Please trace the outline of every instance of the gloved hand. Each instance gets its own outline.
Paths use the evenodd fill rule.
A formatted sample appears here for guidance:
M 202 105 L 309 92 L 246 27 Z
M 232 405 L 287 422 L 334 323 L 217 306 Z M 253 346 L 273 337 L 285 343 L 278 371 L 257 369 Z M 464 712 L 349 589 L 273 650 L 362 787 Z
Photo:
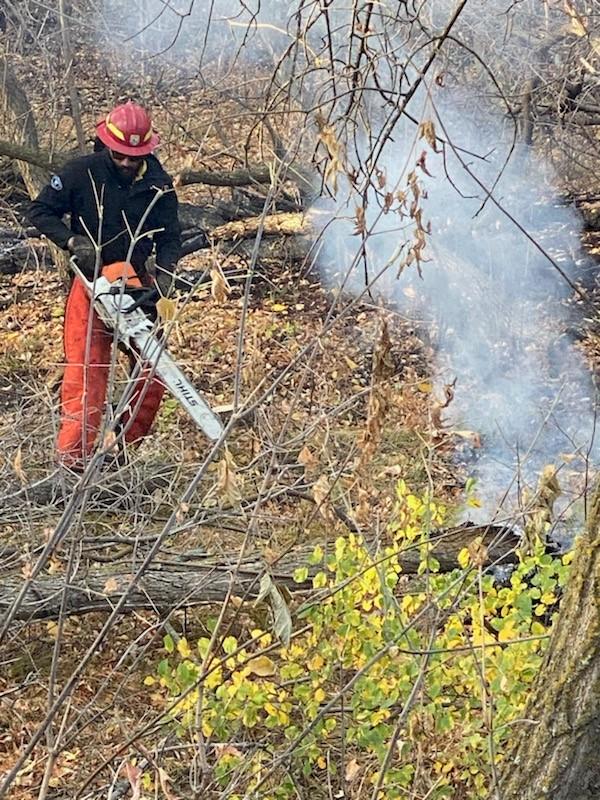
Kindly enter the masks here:
M 79 235 L 74 235 L 67 241 L 67 248 L 76 259 L 78 267 L 88 280 L 93 280 L 96 260 L 96 251 L 94 245 L 87 237 Z
M 156 265 L 156 272 L 155 281 L 162 297 L 168 297 L 173 289 L 175 275 L 172 267 L 166 268 Z

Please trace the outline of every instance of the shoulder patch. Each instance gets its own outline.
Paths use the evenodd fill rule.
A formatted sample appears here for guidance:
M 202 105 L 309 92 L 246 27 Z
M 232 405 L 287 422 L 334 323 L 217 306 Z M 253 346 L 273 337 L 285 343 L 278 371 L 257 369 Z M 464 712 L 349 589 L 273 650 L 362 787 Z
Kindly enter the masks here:
M 57 175 L 53 175 L 50 182 L 50 186 L 55 190 L 60 192 L 63 188 L 63 184 L 61 178 Z

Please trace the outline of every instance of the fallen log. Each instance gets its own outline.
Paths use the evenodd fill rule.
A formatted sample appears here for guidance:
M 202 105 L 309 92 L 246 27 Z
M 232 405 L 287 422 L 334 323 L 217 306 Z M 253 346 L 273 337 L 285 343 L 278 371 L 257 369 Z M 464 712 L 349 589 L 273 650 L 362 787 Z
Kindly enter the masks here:
M 225 187 L 237 187 L 271 182 L 271 169 L 267 166 L 256 166 L 251 168 L 216 171 L 206 170 L 183 170 L 176 176 L 175 183 L 176 187 L 197 184 Z
M 270 184 L 277 173 L 278 165 L 254 165 L 247 168 L 239 168 L 218 171 L 212 170 L 183 170 L 175 177 L 175 187 L 196 184 L 201 184 L 219 187 L 241 187 L 264 184 Z M 279 182 L 290 181 L 297 185 L 300 196 L 304 198 L 312 198 L 318 196 L 320 189 L 320 177 L 317 171 L 304 166 L 291 164 L 293 165 L 283 165 L 278 176 Z
M 292 577 L 298 567 L 307 566 L 309 557 L 314 549 L 314 545 L 294 549 L 270 566 L 259 555 L 247 557 L 237 569 L 238 554 L 201 557 L 191 554 L 154 562 L 131 589 L 132 569 L 121 564 L 110 569 L 81 571 L 66 585 L 64 575 L 42 575 L 32 583 L 29 591 L 17 609 L 14 619 L 23 622 L 58 618 L 63 600 L 66 615 L 80 615 L 98 611 L 110 612 L 121 598 L 127 596 L 121 612 L 126 613 L 139 609 L 166 610 L 223 601 L 230 594 L 246 599 L 255 599 L 259 595 L 261 578 L 268 573 L 277 587 L 284 587 L 290 592 L 312 590 L 311 577 L 324 568 L 322 564 L 310 566 L 307 580 L 299 585 Z M 493 525 L 477 526 L 466 524 L 435 535 L 431 538 L 432 554 L 439 561 L 441 571 L 449 571 L 458 567 L 458 553 L 478 536 L 482 537 L 485 547 L 478 550 L 479 556 L 486 565 L 513 563 L 519 538 L 511 529 Z M 0 617 L 7 614 L 22 588 L 23 580 L 20 573 L 3 576 L 0 592 Z M 397 556 L 404 574 L 416 576 L 421 560 L 418 545 L 398 550 Z M 328 553 L 328 545 L 323 545 L 324 552 Z
M 290 236 L 314 234 L 314 229 L 307 214 L 299 213 L 275 213 L 264 217 L 258 216 L 229 222 L 215 228 L 210 233 L 210 237 L 215 241 L 230 240 L 255 237 L 260 229 L 264 235 Z

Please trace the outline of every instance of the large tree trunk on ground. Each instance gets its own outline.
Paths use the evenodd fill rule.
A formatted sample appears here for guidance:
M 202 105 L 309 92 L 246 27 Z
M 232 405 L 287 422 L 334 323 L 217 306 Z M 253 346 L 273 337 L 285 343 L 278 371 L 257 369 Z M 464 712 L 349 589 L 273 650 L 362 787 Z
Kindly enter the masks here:
M 212 556 L 184 555 L 162 563 L 158 559 L 128 594 L 128 598 L 123 608 L 123 613 L 138 609 L 168 609 L 222 601 L 231 589 L 235 596 L 253 599 L 259 594 L 261 576 L 269 571 L 276 585 L 285 587 L 289 590 L 311 590 L 311 578 L 323 565 L 311 566 L 307 582 L 298 586 L 292 576 L 296 568 L 306 565 L 315 545 L 296 548 L 285 555 L 270 568 L 259 555 L 246 557 L 237 571 L 238 554 Z M 132 577 L 132 568 L 122 554 L 120 563 L 80 573 L 71 580 L 67 588 L 66 615 L 72 615 L 111 610 L 127 589 Z M 444 572 L 458 567 L 457 556 L 461 549 L 481 535 L 487 546 L 486 563 L 506 563 L 513 560 L 518 539 L 512 531 L 498 526 L 463 526 L 436 534 L 432 539 L 432 551 Z M 65 584 L 64 575 L 43 575 L 36 579 L 13 619 L 24 622 L 37 619 L 51 619 L 59 616 Z M 3 558 L 19 573 L 5 575 L 0 586 L 0 618 L 9 611 L 22 586 L 20 563 L 21 553 L 4 547 Z M 406 576 L 416 576 L 421 559 L 418 548 L 409 548 L 399 551 L 398 559 Z M 99 560 L 107 560 L 105 545 L 97 542 L 103 554 Z M 90 562 L 95 559 L 86 551 Z
M 515 743 L 503 764 L 500 784 L 502 800 L 597 800 L 600 796 L 600 486 L 596 490 L 587 533 L 577 540 L 570 578 L 561 604 L 559 617 L 553 630 L 544 664 L 536 681 L 521 723 L 513 727 Z

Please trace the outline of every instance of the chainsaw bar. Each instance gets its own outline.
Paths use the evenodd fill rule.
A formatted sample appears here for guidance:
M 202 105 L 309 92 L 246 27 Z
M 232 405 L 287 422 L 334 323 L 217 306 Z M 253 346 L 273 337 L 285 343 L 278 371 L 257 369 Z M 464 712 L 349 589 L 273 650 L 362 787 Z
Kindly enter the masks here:
M 128 348 L 139 354 L 141 361 L 150 365 L 156 375 L 208 438 L 214 441 L 218 440 L 223 432 L 223 426 L 219 418 L 200 395 L 168 353 L 164 344 L 155 333 L 153 324 L 142 310 L 136 306 L 135 300 L 121 289 L 121 282 L 111 283 L 105 276 L 99 276 L 93 284 L 85 278 L 75 264 L 75 271 L 84 283 L 93 301 L 95 310 L 106 325 L 116 333 L 118 339 Z

